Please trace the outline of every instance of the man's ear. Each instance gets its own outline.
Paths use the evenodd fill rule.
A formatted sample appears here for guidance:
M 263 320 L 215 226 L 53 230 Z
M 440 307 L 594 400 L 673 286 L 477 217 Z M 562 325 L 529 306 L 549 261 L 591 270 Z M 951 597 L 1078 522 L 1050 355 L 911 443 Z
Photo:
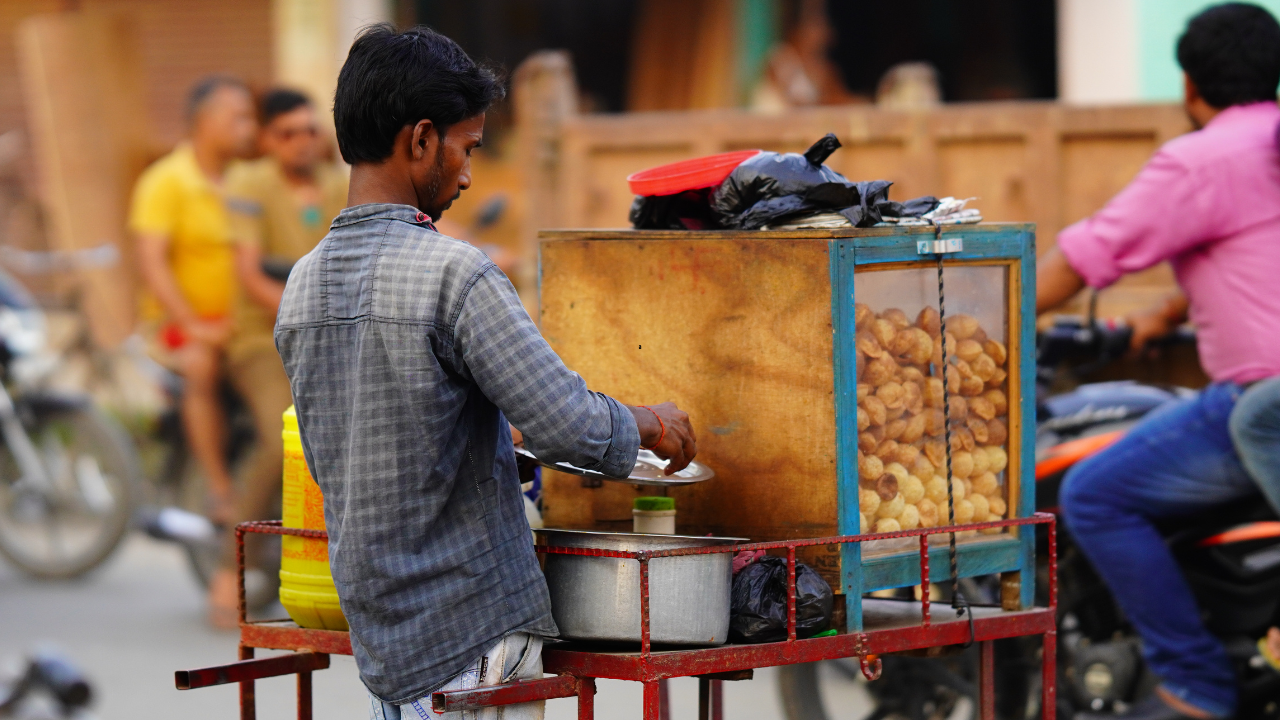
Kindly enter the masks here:
M 420 161 L 437 150 L 434 145 L 438 144 L 438 135 L 431 120 L 423 119 L 414 126 L 411 135 L 410 155 L 413 160 Z

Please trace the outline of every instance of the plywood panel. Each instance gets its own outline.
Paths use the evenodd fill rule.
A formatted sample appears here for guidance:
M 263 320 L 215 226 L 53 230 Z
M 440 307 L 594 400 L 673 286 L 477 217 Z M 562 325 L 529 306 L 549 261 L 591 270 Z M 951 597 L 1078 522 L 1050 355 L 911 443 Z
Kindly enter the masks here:
M 717 478 L 700 485 L 674 489 L 681 527 L 760 540 L 822 536 L 836 531 L 836 487 L 831 310 L 827 241 L 819 240 L 639 240 L 557 240 L 542 243 L 541 328 L 554 349 L 593 389 L 633 404 L 651 404 L 671 400 L 690 413 L 699 441 L 699 460 L 716 470 Z M 630 486 L 610 482 L 597 489 L 582 488 L 577 479 L 551 478 L 546 487 L 547 525 L 621 530 L 630 526 L 630 502 L 639 492 Z
M 1071 224 L 1097 211 L 1130 182 L 1158 147 L 1153 133 L 1132 135 L 1071 135 L 1063 138 L 1062 144 L 1063 224 Z M 1052 237 L 1038 249 L 1042 251 L 1051 245 Z
M 1027 221 L 1033 219 L 1027 197 L 1026 142 L 1018 138 L 977 138 L 970 140 L 951 140 L 939 144 L 938 155 L 941 183 L 936 195 L 949 195 L 961 198 L 977 197 L 974 206 L 980 209 L 986 221 Z
M 847 143 L 833 155 L 828 162 L 830 166 L 850 179 L 855 181 L 883 179 L 893 181 L 895 185 L 890 192 L 890 198 L 901 201 L 910 198 L 908 186 L 906 148 L 901 142 L 860 142 Z

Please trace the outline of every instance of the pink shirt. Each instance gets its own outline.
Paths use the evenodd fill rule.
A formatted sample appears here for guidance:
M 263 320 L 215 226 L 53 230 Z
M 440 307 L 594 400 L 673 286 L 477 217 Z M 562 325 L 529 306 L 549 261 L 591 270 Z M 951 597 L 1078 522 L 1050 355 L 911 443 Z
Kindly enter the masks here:
M 1057 242 L 1070 264 L 1092 288 L 1105 288 L 1124 274 L 1147 268 L 1165 260 L 1170 261 L 1179 283 L 1190 302 L 1190 319 L 1197 328 L 1200 363 L 1214 381 L 1247 382 L 1280 374 L 1280 151 L 1276 148 L 1280 109 L 1273 101 L 1227 108 L 1201 129 L 1165 143 L 1130 184 L 1096 214 L 1061 231 Z

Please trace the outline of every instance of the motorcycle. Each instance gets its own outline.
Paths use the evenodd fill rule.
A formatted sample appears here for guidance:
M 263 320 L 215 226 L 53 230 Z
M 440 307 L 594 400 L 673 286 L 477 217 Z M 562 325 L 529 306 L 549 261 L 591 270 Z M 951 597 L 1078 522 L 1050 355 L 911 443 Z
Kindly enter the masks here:
M 40 578 L 70 578 L 80 576 L 103 563 L 119 545 L 129 527 L 142 471 L 132 445 L 121 426 L 95 406 L 87 394 L 54 391 L 50 385 L 62 360 L 46 346 L 45 315 L 19 281 L 0 270 L 0 520 L 0 555 L 24 572 Z
M 1280 621 L 1280 519 L 1261 496 L 1206 509 L 1196 517 L 1171 520 L 1158 525 L 1195 595 L 1209 631 L 1222 640 L 1236 672 L 1240 693 L 1239 718 L 1280 718 L 1280 676 L 1260 653 L 1255 642 Z M 1067 377 L 1085 376 L 1124 356 L 1130 347 L 1131 329 L 1121 324 L 1061 318 L 1039 336 L 1037 344 L 1037 434 L 1035 471 L 1037 510 L 1057 513 L 1061 481 L 1073 466 L 1112 445 L 1144 416 L 1169 403 L 1195 395 L 1193 390 L 1124 381 L 1089 383 L 1051 396 L 1048 391 Z M 1059 621 L 1058 650 L 1059 682 L 1057 716 L 1068 720 L 1081 710 L 1119 713 L 1154 690 L 1157 680 L 1142 662 L 1140 640 L 1109 591 L 1072 540 L 1068 527 L 1058 524 Z M 977 653 L 953 648 L 945 658 L 885 657 L 882 677 L 866 686 L 876 708 L 865 720 L 895 717 L 922 720 L 976 718 Z M 1039 718 L 1039 642 L 1016 639 L 996 642 L 997 716 L 1005 720 Z M 788 720 L 827 720 L 817 664 L 784 667 L 778 677 Z M 971 578 L 960 581 L 963 594 L 972 604 L 999 604 L 998 579 Z M 1037 542 L 1041 593 L 1047 586 L 1047 538 L 1042 530 Z M 856 666 L 833 662 L 835 675 L 853 680 L 858 674 Z M 1193 343 L 1194 334 L 1182 330 L 1160 344 Z

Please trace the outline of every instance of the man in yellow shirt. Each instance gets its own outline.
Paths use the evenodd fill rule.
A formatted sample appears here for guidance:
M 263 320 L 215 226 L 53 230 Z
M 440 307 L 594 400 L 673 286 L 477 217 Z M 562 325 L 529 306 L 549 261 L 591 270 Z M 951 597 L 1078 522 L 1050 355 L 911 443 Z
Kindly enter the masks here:
M 261 102 L 261 160 L 237 164 L 227 175 L 226 192 L 236 268 L 242 292 L 234 307 L 234 332 L 227 347 L 228 374 L 252 412 L 259 440 L 253 466 L 244 477 L 236 509 L 236 521 L 255 520 L 274 516 L 273 503 L 280 493 L 283 457 L 281 442 L 282 414 L 292 402 L 289 383 L 273 340 L 274 323 L 284 286 L 282 272 L 314 248 L 326 234 L 333 219 L 347 204 L 347 173 L 322 157 L 324 148 L 314 107 L 307 97 L 293 90 L 279 89 L 268 93 Z M 222 568 L 210 584 L 210 602 L 214 614 L 235 617 L 236 601 L 234 538 L 230 537 L 224 548 Z
M 236 292 L 234 255 L 222 191 L 223 177 L 231 162 L 252 152 L 257 130 L 253 99 L 247 87 L 234 77 L 212 76 L 195 85 L 188 99 L 189 139 L 144 171 L 135 188 L 128 225 L 135 236 L 144 289 L 142 316 L 156 343 L 184 376 L 182 417 L 189 446 L 208 478 L 211 496 L 210 516 L 217 522 L 228 522 L 233 514 L 232 483 L 223 452 L 226 423 L 218 394 L 225 345 L 231 334 L 231 311 Z

